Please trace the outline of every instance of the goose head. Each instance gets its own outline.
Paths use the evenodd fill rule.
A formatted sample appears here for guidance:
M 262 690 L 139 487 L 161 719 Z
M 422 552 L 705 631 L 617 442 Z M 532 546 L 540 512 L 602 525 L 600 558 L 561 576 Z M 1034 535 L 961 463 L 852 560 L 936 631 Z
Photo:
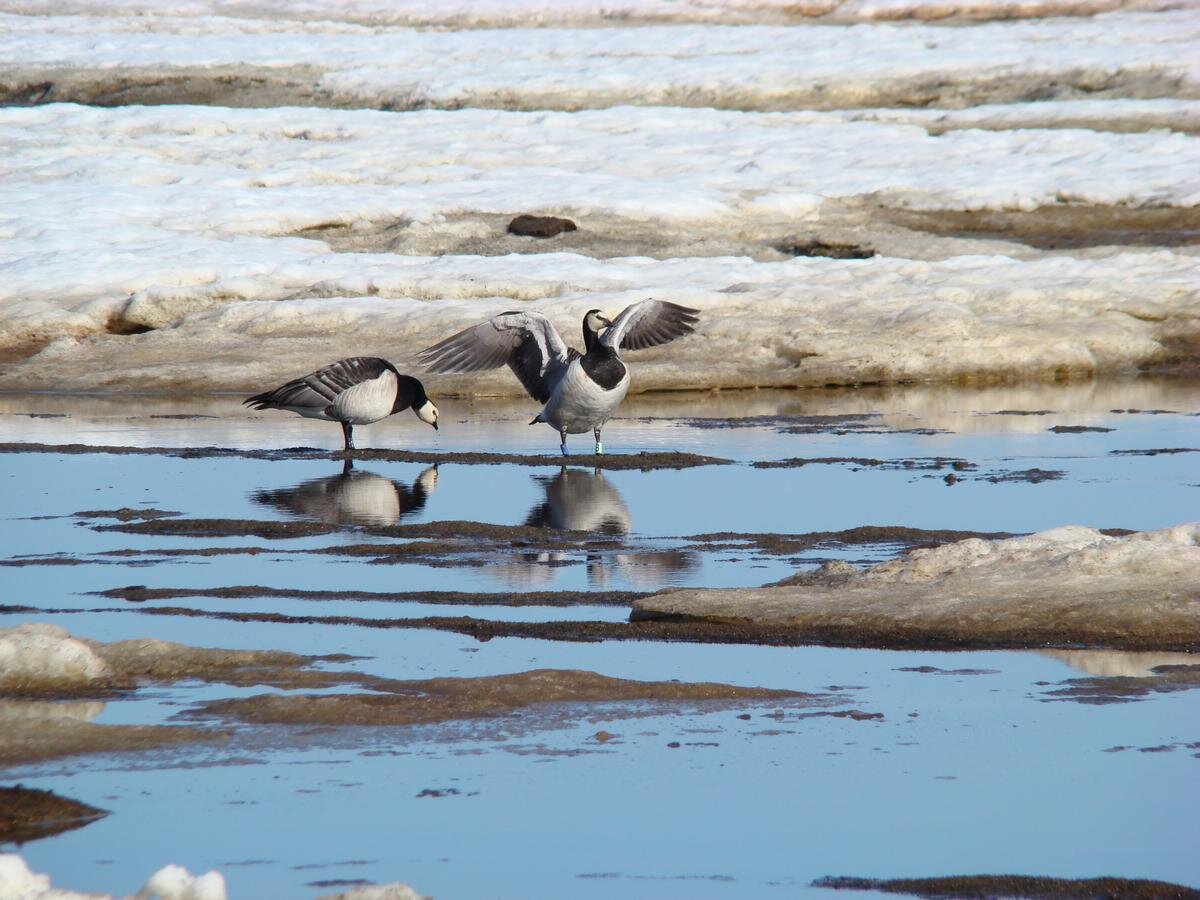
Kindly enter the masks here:
M 602 315 L 598 309 L 593 309 L 586 312 L 583 322 L 583 327 L 585 335 L 598 335 L 600 331 L 612 325 L 612 321 L 606 317 Z
M 439 413 L 437 407 L 430 401 L 426 399 L 423 404 L 419 405 L 414 404 L 413 409 L 419 419 L 438 430 L 438 421 Z

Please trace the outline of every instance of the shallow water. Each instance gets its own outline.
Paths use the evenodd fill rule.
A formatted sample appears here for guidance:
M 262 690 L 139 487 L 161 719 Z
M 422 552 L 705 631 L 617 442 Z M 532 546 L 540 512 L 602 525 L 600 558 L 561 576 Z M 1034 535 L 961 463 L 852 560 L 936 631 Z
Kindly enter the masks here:
M 604 435 L 610 453 L 676 448 L 736 460 L 736 464 L 680 470 L 593 472 L 585 458 L 543 467 L 361 462 L 349 480 L 331 458 L 254 459 L 39 452 L 0 454 L 5 501 L 0 537 L 5 565 L 0 602 L 56 612 L 0 614 L 0 626 L 43 620 L 102 641 L 148 636 L 198 645 L 362 656 L 330 667 L 394 678 L 475 677 L 544 668 L 583 669 L 621 678 L 721 682 L 826 694 L 816 706 L 757 701 L 705 711 L 635 703 L 543 710 L 495 719 L 400 728 L 237 727 L 229 743 L 60 760 L 10 769 L 3 780 L 55 791 L 114 813 L 90 826 L 23 847 L 25 858 L 63 887 L 131 892 L 164 861 L 222 870 L 234 896 L 315 896 L 330 879 L 404 880 L 437 897 L 798 896 L 820 875 L 919 876 L 987 871 L 1079 877 L 1106 874 L 1200 884 L 1192 830 L 1199 777 L 1196 692 L 1160 693 L 1126 704 L 1056 701 L 1047 693 L 1075 676 L 1138 674 L 1188 657 L 1074 651 L 945 653 L 617 641 L 582 643 L 500 637 L 482 643 L 453 631 L 147 615 L 148 608 L 394 619 L 459 615 L 500 621 L 624 620 L 623 604 L 525 605 L 414 602 L 404 592 L 609 591 L 764 584 L 830 557 L 867 562 L 898 554 L 897 544 L 822 545 L 791 555 L 686 540 L 709 531 L 811 533 L 875 524 L 978 531 L 1030 532 L 1068 523 L 1145 530 L 1195 519 L 1198 454 L 1143 452 L 1200 447 L 1200 394 L 1195 383 L 1146 380 L 1033 388 L 757 392 L 631 398 Z M 337 447 L 338 428 L 281 415 L 244 413 L 230 397 L 179 404 L 151 398 L 0 396 L 0 441 L 170 447 Z M 404 415 L 360 432 L 359 446 L 549 453 L 558 442 L 549 428 L 528 428 L 528 404 L 445 401 L 439 433 Z M 574 544 L 486 538 L 432 560 L 389 562 L 315 551 L 410 540 L 371 531 L 377 525 L 459 521 L 594 531 Z M 126 507 L 175 511 L 183 517 L 331 523 L 330 533 L 283 539 L 154 535 L 94 530 L 117 520 L 73 515 Z M 147 688 L 88 712 L 98 724 L 159 724 L 203 701 L 274 691 L 191 682 Z M 186 596 L 135 602 L 90 593 L 131 586 L 201 590 L 238 585 L 362 593 L 354 598 Z M 883 464 L 833 463 L 761 470 L 750 463 L 795 457 L 863 457 Z M 1034 468 L 1062 474 L 1036 483 L 988 479 Z M 747 416 L 784 417 L 745 428 L 694 421 Z M 266 552 L 200 556 L 209 548 L 263 548 Z M 974 468 L 928 467 L 929 457 L 963 460 Z M 883 718 L 809 715 L 853 709 Z M 1059 425 L 1113 429 L 1056 434 Z M 851 416 L 849 424 L 798 417 Z

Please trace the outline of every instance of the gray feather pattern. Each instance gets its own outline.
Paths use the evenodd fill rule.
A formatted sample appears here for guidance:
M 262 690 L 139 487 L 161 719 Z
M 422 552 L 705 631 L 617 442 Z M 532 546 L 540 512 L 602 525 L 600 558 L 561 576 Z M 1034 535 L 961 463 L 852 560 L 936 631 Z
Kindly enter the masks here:
M 699 310 L 666 301 L 649 299 L 627 306 L 600 338 L 601 343 L 613 348 L 636 350 L 661 345 L 694 332 L 696 324 L 699 320 Z
M 395 369 L 387 361 L 374 357 L 352 357 L 335 362 L 301 378 L 289 382 L 273 390 L 256 395 L 245 400 L 243 404 L 258 410 L 270 408 L 292 409 L 297 408 L 325 409 L 344 391 L 357 384 L 377 378 L 385 371 Z
M 566 368 L 568 349 L 553 324 L 542 314 L 525 312 L 504 312 L 482 323 L 466 329 L 422 351 L 417 356 L 427 371 L 438 373 L 468 373 L 494 369 L 507 364 L 531 396 L 543 403 L 548 400 L 554 386 Z

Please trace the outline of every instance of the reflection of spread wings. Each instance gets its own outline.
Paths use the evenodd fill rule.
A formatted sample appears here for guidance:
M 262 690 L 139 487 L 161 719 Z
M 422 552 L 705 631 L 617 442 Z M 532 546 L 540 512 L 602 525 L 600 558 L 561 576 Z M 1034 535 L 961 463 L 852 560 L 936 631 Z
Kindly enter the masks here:
M 507 363 L 531 396 L 543 403 L 548 401 L 554 386 L 565 371 L 568 360 L 568 349 L 552 323 L 544 315 L 527 312 L 507 312 L 495 316 L 485 322 L 462 331 L 422 351 L 417 357 L 428 371 L 436 373 L 465 373 L 495 369 Z
M 666 301 L 648 299 L 627 307 L 602 334 L 600 339 L 603 344 L 613 348 L 637 350 L 660 345 L 692 333 L 699 318 L 699 311 Z
M 310 480 L 286 489 L 261 490 L 252 494 L 253 501 L 291 515 L 332 524 L 356 524 L 387 525 L 395 523 L 405 516 L 422 510 L 437 481 L 437 467 L 430 467 L 424 471 L 410 487 L 370 472 L 352 470 L 342 474 Z

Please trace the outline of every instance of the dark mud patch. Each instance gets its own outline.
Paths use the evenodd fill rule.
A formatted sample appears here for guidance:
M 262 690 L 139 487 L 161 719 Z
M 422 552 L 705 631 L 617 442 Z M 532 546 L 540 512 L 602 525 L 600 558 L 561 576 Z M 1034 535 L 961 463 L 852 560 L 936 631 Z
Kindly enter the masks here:
M 1200 416 L 1200 413 L 1180 410 L 1127 408 L 1125 409 L 1110 409 L 1109 412 L 1113 414 L 1163 415 L 1172 415 L 1187 416 L 1191 417 Z
M 0 787 L 0 844 L 11 843 L 20 844 L 77 829 L 106 816 L 108 812 L 48 791 L 38 790 L 17 785 L 12 787 Z
M 92 595 L 138 603 L 195 597 L 219 599 L 281 599 L 419 603 L 435 605 L 456 605 L 522 607 L 527 606 L 564 607 L 584 605 L 593 606 L 626 606 L 649 593 L 612 591 L 600 592 L 576 591 L 505 592 L 492 593 L 445 591 L 381 592 L 347 591 L 316 591 L 245 585 L 197 589 L 189 588 L 149 588 L 139 584 L 96 592 Z
M 683 882 L 690 881 L 724 883 L 735 883 L 737 879 L 733 876 L 721 874 L 666 874 L 660 875 L 638 874 L 631 874 L 616 872 L 596 872 L 594 873 L 582 873 L 575 876 L 580 879 L 613 880 Z M 672 748 L 683 746 L 678 742 L 670 742 L 666 746 Z
M 550 466 L 561 468 L 564 463 L 574 463 L 604 470 L 639 470 L 682 469 L 702 466 L 732 464 L 731 460 L 681 452 L 643 452 L 627 454 L 577 455 L 565 458 L 560 455 L 541 455 L 456 452 L 437 453 L 409 451 L 360 449 L 353 452 L 352 459 L 420 463 L 428 465 L 446 463 L 469 465 L 516 465 L 534 467 Z M 318 459 L 345 460 L 344 454 L 305 447 L 274 450 L 246 450 L 215 447 L 186 448 L 4 442 L 0 446 L 0 453 L 155 455 L 186 459 L 205 458 L 238 458 L 268 460 Z
M 577 230 L 577 224 L 570 219 L 553 216 L 540 216 L 523 214 L 515 217 L 508 224 L 506 230 L 509 234 L 544 239 L 552 238 L 565 232 L 573 232 Z
M 168 518 L 124 522 L 114 525 L 93 525 L 91 529 L 101 532 L 113 531 L 139 535 L 208 538 L 241 537 L 256 537 L 269 540 L 288 539 L 325 535 L 338 530 L 338 526 L 319 522 L 233 519 L 181 519 Z
M 1034 484 L 1064 479 L 1067 473 L 1062 470 L 1046 470 L 1035 467 L 1030 469 L 1018 470 L 1001 470 L 983 475 L 982 479 L 994 484 L 1011 483 L 1027 483 Z
M 845 718 L 855 721 L 885 721 L 885 714 L 876 712 L 869 712 L 857 709 L 809 712 L 796 714 L 794 718 L 801 719 L 817 717 Z
M 1096 426 L 1070 425 L 1057 425 L 1047 429 L 1048 432 L 1059 434 L 1100 433 L 1109 433 L 1116 430 L 1112 428 Z
M 289 689 L 342 684 L 345 677 L 333 672 L 317 671 L 310 668 L 316 662 L 345 662 L 351 658 L 343 655 L 316 657 L 275 650 L 233 650 L 218 648 L 202 648 L 144 638 L 92 645 L 94 649 L 108 664 L 118 682 L 138 685 L 148 683 L 168 684 L 188 680 L 244 686 L 267 685 Z
M 104 753 L 148 753 L 183 744 L 225 740 L 228 734 L 214 729 L 175 726 L 121 725 L 101 725 L 64 715 L 37 717 L 12 714 L 17 701 L 3 701 L 0 707 L 0 766 L 13 766 L 78 755 Z
M 1171 455 L 1187 453 L 1195 453 L 1200 452 L 1200 448 L 1157 448 L 1153 449 L 1136 449 L 1114 450 L 1109 451 L 1110 455 L 1117 456 L 1146 456 Z
M 686 539 L 700 544 L 703 549 L 712 551 L 753 548 L 766 554 L 792 556 L 813 549 L 837 549 L 852 546 L 886 545 L 906 549 L 933 547 L 972 538 L 997 539 L 1016 536 L 1006 532 L 980 532 L 953 530 L 929 530 L 896 525 L 890 526 L 865 525 L 839 531 L 817 532 L 793 534 L 721 532 L 692 535 Z M 779 583 L 790 583 L 790 579 Z
M 104 106 L 183 104 L 262 108 L 288 106 L 399 111 L 472 107 L 521 111 L 603 109 L 632 104 L 713 108 L 746 111 L 896 107 L 962 108 L 982 105 L 1079 98 L 1150 98 L 1191 96 L 1183 74 L 1177 70 L 1137 71 L 1120 69 L 1099 74 L 1090 66 L 1058 66 L 1049 80 L 1046 72 L 980 72 L 948 77 L 940 71 L 918 71 L 903 77 L 884 75 L 865 82 L 854 78 L 844 85 L 834 78 L 778 87 L 766 94 L 737 83 L 690 81 L 672 86 L 645 100 L 622 85 L 589 85 L 587 90 L 527 90 L 517 81 L 484 84 L 472 91 L 427 90 L 417 85 L 386 86 L 369 83 L 332 91 L 323 85 L 322 75 L 330 70 L 315 65 L 267 66 L 225 63 L 212 66 L 121 66 L 117 68 L 9 66 L 0 81 L 0 104 L 21 106 L 66 102 Z M 969 13 L 946 20 L 959 22 L 1008 16 L 1008 10 Z M 730 20 L 745 24 L 763 24 L 762 14 L 752 7 Z M 771 21 L 794 22 L 806 17 L 804 11 L 769 14 Z M 602 12 L 594 20 L 604 28 L 613 25 L 613 18 Z M 434 19 L 435 27 L 445 28 L 451 19 Z M 830 20 L 845 22 L 847 17 L 830 14 Z M 512 24 L 510 17 L 499 17 L 505 28 Z M 420 16 L 418 24 L 431 21 Z
M 272 540 L 320 536 L 343 530 L 379 537 L 411 540 L 407 545 L 383 544 L 348 545 L 325 548 L 320 552 L 341 553 L 349 555 L 382 555 L 412 552 L 430 553 L 450 549 L 462 552 L 464 542 L 506 542 L 510 543 L 556 541 L 572 542 L 584 538 L 592 533 L 560 531 L 538 526 L 509 526 L 470 521 L 451 521 L 383 526 L 358 526 L 299 520 L 280 521 L 272 520 L 197 518 L 169 518 L 123 522 L 119 524 L 90 526 L 96 531 L 174 537 L 220 538 L 233 537 L 255 537 Z M 613 542 L 613 538 L 605 536 L 605 542 Z
M 321 522 L 227 519 L 159 519 L 90 526 L 96 531 L 172 537 L 207 538 L 255 537 L 271 541 L 313 537 L 341 530 L 378 538 L 395 539 L 297 549 L 213 548 L 191 551 L 191 555 L 205 555 L 209 549 L 224 555 L 248 551 L 281 554 L 329 555 L 361 558 L 373 564 L 413 563 L 432 566 L 481 566 L 512 553 L 583 551 L 591 553 L 623 549 L 645 556 L 650 553 L 627 547 L 621 539 L 602 532 L 564 531 L 533 525 L 498 525 L 468 521 L 448 521 L 387 526 L 339 526 Z M 189 556 L 187 549 L 174 548 L 169 552 L 152 549 L 103 552 L 147 559 L 168 555 Z M 564 565 L 574 564 L 576 560 L 562 560 Z
M 348 888 L 369 887 L 373 883 L 365 879 L 326 879 L 307 882 L 306 886 L 318 888 L 322 889 L 327 888 Z
M 924 665 L 912 667 L 899 667 L 892 671 L 926 674 L 940 674 L 962 676 L 987 675 L 1001 674 L 999 670 L 974 668 L 952 669 L 943 669 L 933 666 Z
M 0 566 L 117 565 L 140 568 L 170 562 L 185 562 L 213 557 L 246 556 L 269 556 L 280 560 L 298 556 L 337 556 L 360 559 L 371 565 L 408 564 L 442 568 L 482 567 L 491 563 L 519 560 L 545 566 L 570 566 L 586 562 L 603 562 L 605 553 L 619 551 L 634 557 L 634 561 L 678 571 L 694 568 L 699 562 L 689 550 L 654 550 L 629 545 L 602 533 L 546 531 L 534 537 L 446 540 L 418 539 L 395 542 L 366 542 L 305 548 L 275 546 L 133 548 L 104 551 L 80 557 L 63 556 L 18 558 L 0 561 Z M 205 521 L 199 527 L 212 529 L 201 533 L 178 532 L 183 536 L 226 537 L 246 536 L 240 531 L 221 532 L 222 522 Z M 361 592 L 332 592 L 324 599 L 380 599 Z M 277 533 L 278 538 L 307 537 L 303 534 Z M 428 602 L 437 602 L 438 591 L 427 593 Z M 396 599 L 421 596 L 397 592 Z M 545 554 L 571 554 L 551 558 Z M 478 602 L 485 603 L 485 594 L 480 594 Z M 264 528 L 262 536 L 271 534 Z M 154 531 L 138 531 L 143 535 Z
M 774 428 L 779 433 L 801 435 L 824 434 L 840 436 L 856 434 L 905 434 L 928 435 L 946 433 L 940 429 L 920 428 L 898 428 L 885 424 L 881 413 L 814 415 L 766 415 L 729 418 L 690 418 L 679 420 L 683 425 L 700 429 Z
M 1122 676 L 1110 676 L 1072 679 L 1062 682 L 1062 687 L 1044 692 L 1043 701 L 1069 701 L 1091 705 L 1104 705 L 1145 700 L 1159 694 L 1200 689 L 1200 661 L 1193 665 L 1165 665 L 1152 668 L 1149 676 L 1140 677 Z
M 391 682 L 389 694 L 287 695 L 270 694 L 206 702 L 185 714 L 188 718 L 213 716 L 245 723 L 336 726 L 403 726 L 512 715 L 533 706 L 553 704 L 580 706 L 636 702 L 664 704 L 740 705 L 748 701 L 819 701 L 825 696 L 775 689 L 740 687 L 717 683 L 645 682 L 614 678 L 587 671 L 542 669 L 515 674 L 472 678 L 443 678 Z
M 811 886 L 836 890 L 874 891 L 923 897 L 974 898 L 997 900 L 1004 898 L 1045 898 L 1051 900 L 1161 900 L 1168 898 L 1195 900 L 1200 897 L 1200 890 L 1160 881 L 1108 877 L 1081 879 L 1065 879 L 1036 876 L 1008 875 L 974 875 L 904 879 L 874 879 L 851 877 L 826 877 L 813 882 Z
M 883 471 L 942 471 L 948 469 L 954 472 L 968 472 L 977 470 L 978 466 L 974 463 L 959 458 L 937 457 L 904 458 L 898 459 L 880 459 L 861 457 L 794 457 L 780 460 L 766 460 L 753 462 L 752 467 L 763 469 L 788 468 L 800 468 L 811 465 L 845 465 L 856 471 L 871 468 Z
M 1067 250 L 1106 246 L 1184 247 L 1200 244 L 1200 209 L 1192 207 L 1138 208 L 1061 203 L 1026 211 L 992 210 L 953 211 L 948 210 L 926 211 L 889 208 L 880 212 L 886 219 L 902 227 L 946 237 L 964 237 L 1015 242 L 1041 250 Z
M 44 566 L 72 566 L 90 564 L 91 560 L 78 557 L 57 555 L 44 557 L 32 556 L 16 557 L 0 561 L 0 566 L 11 567 Z
M 48 103 L 66 102 L 105 107 L 133 105 L 196 104 L 247 108 L 297 104 L 318 106 L 336 102 L 335 96 L 320 88 L 320 79 L 324 70 L 316 66 L 252 67 L 225 64 L 208 67 L 173 67 L 169 68 L 129 66 L 113 70 L 81 68 L 23 68 L 0 77 L 0 103 L 13 106 L 30 106 Z
M 820 257 L 844 260 L 859 260 L 872 258 L 877 255 L 877 251 L 869 246 L 845 243 L 829 242 L 816 238 L 788 240 L 776 245 L 776 249 L 783 254 L 794 257 Z
M 113 519 L 123 522 L 146 520 L 180 516 L 180 512 L 162 510 L 151 508 L 138 509 L 126 507 L 112 510 L 83 510 L 73 513 L 71 517 L 89 519 Z
M 308 656 L 283 651 L 204 648 L 146 638 L 103 643 L 81 638 L 70 639 L 64 633 L 63 640 L 73 640 L 76 658 L 94 654 L 85 673 L 81 661 L 64 675 L 27 674 L 0 679 L 0 703 L 8 698 L 45 698 L 38 707 L 25 704 L 6 708 L 10 716 L 36 714 L 48 719 L 71 708 L 53 705 L 56 700 L 95 700 L 127 695 L 144 684 L 170 684 L 185 680 L 245 686 L 267 685 L 285 689 L 296 689 L 367 683 L 369 676 L 312 668 L 319 663 L 344 662 L 354 658 L 343 654 Z M 10 608 L 0 606 L 0 611 L 9 612 Z
M 22 608 L 42 615 L 90 613 L 131 613 L 237 622 L 363 627 L 375 629 L 425 629 L 457 633 L 484 642 L 500 637 L 590 643 L 613 640 L 718 644 L 754 644 L 768 646 L 812 646 L 920 650 L 944 650 L 1082 648 L 1200 652 L 1200 641 L 1193 632 L 1165 629 L 1152 635 L 1112 631 L 1094 638 L 1079 634 L 1048 631 L 1041 627 L 1017 628 L 982 634 L 968 628 L 894 627 L 888 623 L 850 622 L 843 624 L 816 623 L 800 627 L 787 623 L 756 623 L 743 619 L 705 619 L 633 609 L 628 622 L 588 621 L 509 622 L 463 616 L 437 616 L 402 618 L 376 618 L 345 616 L 298 616 L 271 612 L 213 611 L 173 606 L 159 607 L 113 607 L 86 609 Z

